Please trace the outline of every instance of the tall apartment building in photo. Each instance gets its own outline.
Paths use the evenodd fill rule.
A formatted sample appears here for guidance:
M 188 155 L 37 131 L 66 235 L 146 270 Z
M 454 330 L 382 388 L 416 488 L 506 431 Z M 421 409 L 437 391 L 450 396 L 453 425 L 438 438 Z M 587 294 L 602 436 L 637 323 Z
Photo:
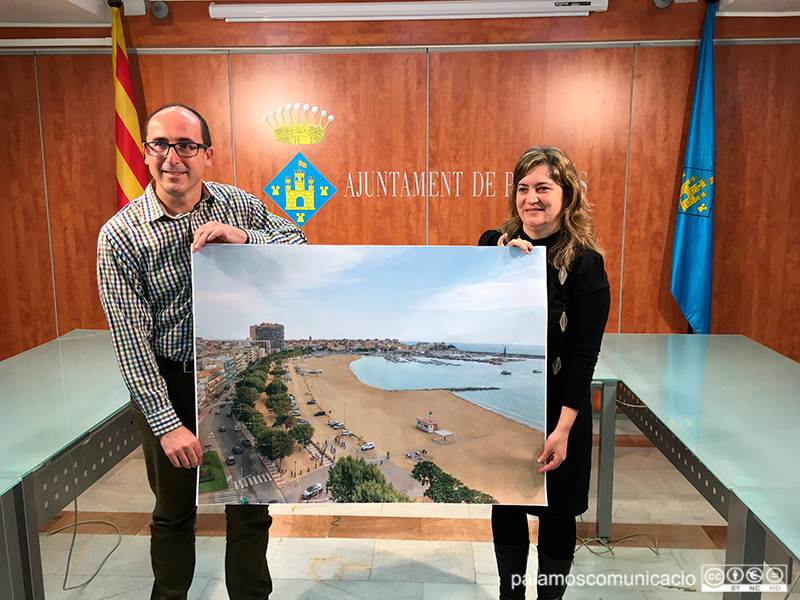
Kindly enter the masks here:
M 251 344 L 264 348 L 267 352 L 276 351 L 281 351 L 286 349 L 286 345 L 284 337 L 284 325 L 275 323 L 261 323 L 263 324 L 250 326 L 250 334 Z

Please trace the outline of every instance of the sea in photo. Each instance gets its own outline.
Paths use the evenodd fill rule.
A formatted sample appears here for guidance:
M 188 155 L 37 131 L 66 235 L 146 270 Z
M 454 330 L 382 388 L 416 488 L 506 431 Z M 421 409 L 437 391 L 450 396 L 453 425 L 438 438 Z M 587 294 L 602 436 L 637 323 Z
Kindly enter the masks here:
M 362 383 L 377 388 L 391 391 L 445 389 L 481 407 L 543 432 L 545 427 L 545 379 L 544 358 L 496 358 L 496 364 L 474 360 L 446 360 L 421 357 L 411 360 L 388 356 L 362 356 L 350 364 L 350 369 Z

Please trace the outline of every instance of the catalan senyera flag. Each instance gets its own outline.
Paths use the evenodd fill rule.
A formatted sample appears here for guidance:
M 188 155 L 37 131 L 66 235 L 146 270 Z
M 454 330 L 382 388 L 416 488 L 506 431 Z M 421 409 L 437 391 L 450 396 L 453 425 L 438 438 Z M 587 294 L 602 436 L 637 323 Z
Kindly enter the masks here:
M 693 331 L 699 334 L 710 334 L 713 240 L 713 216 L 715 184 L 715 120 L 714 97 L 713 43 L 716 3 L 709 3 L 706 14 L 700 46 L 690 124 L 683 166 L 682 178 L 673 243 L 673 251 L 671 277 L 671 291 Z
M 117 208 L 120 209 L 131 200 L 142 194 L 148 182 L 147 172 L 144 163 L 139 121 L 136 109 L 131 75 L 119 8 L 112 6 L 112 62 L 114 74 L 115 95 Z

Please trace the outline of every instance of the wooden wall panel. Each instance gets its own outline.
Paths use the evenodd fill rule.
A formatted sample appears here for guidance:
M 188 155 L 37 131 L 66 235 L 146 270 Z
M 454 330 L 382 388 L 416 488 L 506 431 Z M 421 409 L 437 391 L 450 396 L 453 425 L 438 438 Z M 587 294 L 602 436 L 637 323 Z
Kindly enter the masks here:
M 800 233 L 800 212 L 791 195 L 800 183 L 794 160 L 800 150 L 793 128 L 794 117 L 800 110 L 800 90 L 786 82 L 797 80 L 800 46 L 777 45 L 771 46 L 715 47 L 717 154 L 714 266 L 711 333 L 742 333 L 796 360 L 800 359 L 800 325 L 795 307 L 800 299 Z M 636 50 L 622 304 L 622 332 L 686 332 L 687 324 L 669 290 L 674 226 L 683 159 L 690 116 L 697 48 L 645 48 Z
M 800 45 L 777 45 L 773 46 L 719 47 L 715 48 L 717 132 L 717 153 L 713 295 L 711 329 L 713 333 L 741 333 L 796 360 L 800 360 L 800 207 L 797 197 L 800 181 L 797 159 L 800 154 L 796 118 L 800 111 Z
M 44 181 L 42 166 L 34 64 L 32 56 L 0 57 L 0 70 L 3 74 L 4 84 L 0 89 L 0 113 L 2 117 L 0 135 L 7 150 L 0 164 L 0 178 L 4 188 L 6 217 L 0 221 L 0 250 L 4 259 L 4 266 L 0 273 L 0 288 L 2 296 L 0 316 L 0 361 L 55 338 L 56 329 Z
M 424 244 L 427 232 L 431 244 L 474 244 L 479 234 L 505 218 L 505 170 L 510 170 L 519 154 L 532 143 L 560 144 L 576 162 L 596 209 L 598 236 L 605 250 L 613 301 L 608 331 L 637 332 L 684 332 L 687 326 L 668 290 L 676 202 L 693 86 L 697 48 L 639 48 L 632 50 L 561 50 L 510 52 L 430 53 L 430 170 L 463 172 L 461 195 L 443 193 L 441 182 L 426 207 L 424 194 L 411 197 L 357 197 L 347 189 L 348 175 L 357 183 L 359 172 L 421 173 L 426 167 L 426 57 L 425 53 L 231 55 L 233 90 L 229 90 L 227 55 L 139 56 L 143 114 L 166 102 L 180 101 L 195 107 L 208 117 L 217 153 L 208 178 L 233 183 L 235 149 L 237 184 L 272 204 L 261 189 L 300 151 L 338 188 L 338 193 L 303 227 L 313 243 Z M 712 332 L 745 334 L 795 359 L 800 359 L 800 337 L 797 319 L 800 215 L 791 194 L 800 182 L 792 161 L 799 151 L 792 122 L 800 109 L 800 92 L 790 83 L 798 79 L 799 46 L 716 47 L 718 158 Z M 95 285 L 96 231 L 115 212 L 113 106 L 109 56 L 37 56 L 60 334 L 77 327 L 106 327 Z M 7 357 L 56 336 L 33 77 L 33 57 L 2 57 L 0 64 L 13 83 L 0 92 L 0 105 L 14 120 L 5 119 L 2 132 L 22 151 L 11 154 L 2 167 L 13 210 L 2 243 L 18 268 L 5 271 L 6 332 L 0 354 Z M 278 144 L 261 116 L 277 105 L 298 101 L 316 104 L 337 116 L 322 144 L 302 147 Z M 632 55 L 634 60 L 630 159 L 623 259 L 622 236 L 628 113 Z M 495 196 L 473 195 L 472 171 L 496 171 Z M 622 279 L 622 305 L 616 305 Z
M 359 197 L 357 185 L 347 190 L 348 176 L 357 182 L 360 172 L 417 172 L 425 170 L 425 53 L 384 54 L 355 54 L 235 55 L 231 56 L 237 179 L 238 185 L 263 199 L 268 197 L 262 190 L 299 151 L 339 190 L 302 228 L 313 244 L 425 244 L 424 196 L 404 197 Z M 261 117 L 280 105 L 296 102 L 307 103 L 326 110 L 336 118 L 327 129 L 322 143 L 303 146 L 282 144 L 275 141 L 272 130 Z M 267 201 L 271 211 L 284 214 L 272 201 Z
M 621 307 L 621 333 L 687 333 L 687 324 L 670 292 L 670 276 L 673 234 L 680 180 L 694 84 L 694 70 L 697 48 L 639 48 L 635 49 L 631 133 L 631 145 L 625 237 L 624 268 Z
M 198 111 L 208 123 L 215 152 L 212 166 L 205 170 L 204 179 L 233 184 L 233 156 L 231 140 L 231 119 L 228 68 L 228 59 L 226 55 L 143 55 L 137 57 L 144 103 L 140 106 L 143 126 L 148 115 L 165 104 L 182 103 Z
M 67 55 L 38 56 L 44 149 L 51 224 L 51 237 L 60 336 L 76 328 L 108 328 L 99 300 L 96 281 L 96 248 L 99 229 L 116 211 L 114 115 L 114 98 L 110 55 L 73 56 Z
M 430 170 L 435 171 L 466 170 L 464 188 L 457 197 L 453 188 L 430 198 L 429 243 L 474 245 L 483 231 L 500 225 L 507 217 L 507 172 L 512 172 L 518 157 L 531 145 L 551 145 L 561 147 L 574 161 L 594 205 L 598 239 L 606 253 L 606 266 L 612 286 L 612 305 L 608 331 L 616 331 L 618 324 L 617 300 L 620 265 L 631 68 L 631 50 L 555 50 L 531 52 L 501 52 L 432 54 L 430 72 Z M 494 195 L 481 194 L 480 179 L 471 174 L 476 171 L 496 172 Z
M 392 21 L 317 23 L 230 23 L 209 18 L 208 2 L 177 2 L 170 4 L 170 16 L 162 21 L 149 15 L 127 18 L 132 46 L 140 47 L 224 47 L 263 46 L 268 47 L 465 44 L 495 44 L 578 41 L 672 39 L 699 39 L 706 3 L 674 3 L 666 9 L 659 9 L 649 0 L 612 0 L 607 12 L 591 14 L 587 17 L 523 18 L 483 20 L 460 19 L 421 21 Z M 717 22 L 717 38 L 795 36 L 800 29 L 800 17 L 778 18 L 720 18 Z M 27 31 L 16 31 L 15 38 L 28 35 Z M 96 31 L 90 31 L 86 37 L 96 37 Z

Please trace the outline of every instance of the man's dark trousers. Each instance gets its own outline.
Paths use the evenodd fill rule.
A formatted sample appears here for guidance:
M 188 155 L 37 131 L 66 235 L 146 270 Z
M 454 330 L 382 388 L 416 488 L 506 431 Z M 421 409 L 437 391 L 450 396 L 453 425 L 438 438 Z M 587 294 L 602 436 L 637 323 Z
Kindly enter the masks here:
M 138 406 L 132 401 L 132 411 L 140 433 L 149 483 L 156 499 L 151 525 L 151 560 L 155 578 L 151 600 L 184 600 L 192 582 L 195 564 L 195 530 L 196 516 L 195 493 L 198 470 L 173 467 Z M 227 591 L 231 600 L 266 600 L 273 589 L 266 559 L 269 530 L 272 520 L 266 505 L 230 505 L 225 507 L 227 531 L 225 566 Z M 182 423 L 196 435 L 196 422 L 193 372 L 184 372 L 183 364 L 158 358 L 159 371 L 167 384 L 169 397 Z

